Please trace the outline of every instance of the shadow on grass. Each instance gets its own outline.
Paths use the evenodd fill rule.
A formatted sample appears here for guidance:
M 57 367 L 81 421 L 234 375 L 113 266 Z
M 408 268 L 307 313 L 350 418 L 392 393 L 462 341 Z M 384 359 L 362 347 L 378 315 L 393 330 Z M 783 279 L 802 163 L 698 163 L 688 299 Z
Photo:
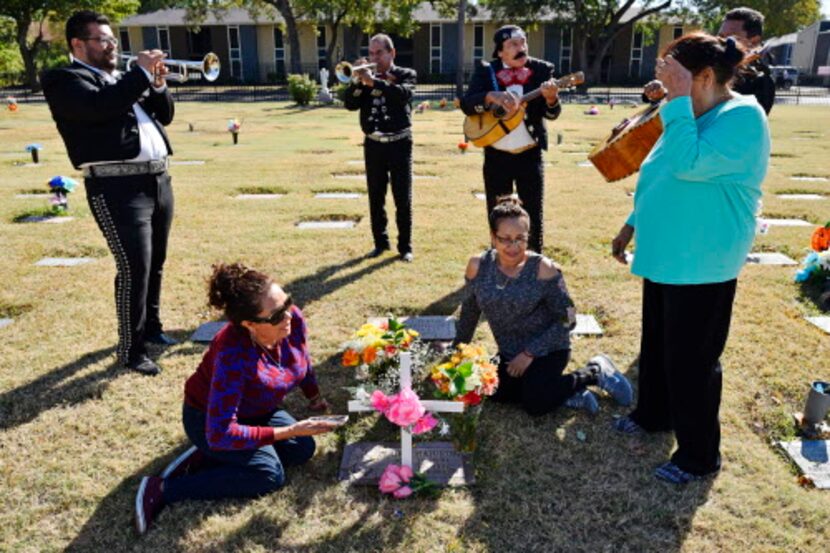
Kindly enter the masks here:
M 73 405 L 92 399 L 100 399 L 111 380 L 126 372 L 117 362 L 100 370 L 75 378 L 78 373 L 114 354 L 115 346 L 86 354 L 74 361 L 50 371 L 39 377 L 19 387 L 0 394 L 0 429 L 5 430 L 27 423 L 43 412 L 61 405 Z
M 323 267 L 314 273 L 285 284 L 285 288 L 289 291 L 295 299 L 295 303 L 305 307 L 314 302 L 319 300 L 343 287 L 360 280 L 366 276 L 393 263 L 397 262 L 397 258 L 386 258 L 353 272 L 336 276 L 340 271 L 345 271 L 367 260 L 366 256 L 360 256 L 343 262 Z
M 799 284 L 800 290 L 800 296 L 803 302 L 811 302 L 820 310 L 826 312 L 830 311 L 830 278 L 823 281 L 819 279 L 810 279 Z

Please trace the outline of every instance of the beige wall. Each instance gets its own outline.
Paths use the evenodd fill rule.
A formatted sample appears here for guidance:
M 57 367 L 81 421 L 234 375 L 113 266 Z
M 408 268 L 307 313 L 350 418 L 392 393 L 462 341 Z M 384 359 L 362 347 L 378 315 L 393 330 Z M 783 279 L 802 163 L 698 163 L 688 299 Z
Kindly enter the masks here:
M 274 25 L 268 24 L 262 24 L 257 26 L 257 44 L 258 60 L 260 67 L 271 67 L 275 64 L 274 53 Z
M 674 40 L 673 35 L 675 25 L 666 24 L 661 27 L 659 31 L 659 38 L 657 48 L 658 57 L 665 47 Z M 699 27 L 691 25 L 683 25 L 683 34 L 701 30 Z

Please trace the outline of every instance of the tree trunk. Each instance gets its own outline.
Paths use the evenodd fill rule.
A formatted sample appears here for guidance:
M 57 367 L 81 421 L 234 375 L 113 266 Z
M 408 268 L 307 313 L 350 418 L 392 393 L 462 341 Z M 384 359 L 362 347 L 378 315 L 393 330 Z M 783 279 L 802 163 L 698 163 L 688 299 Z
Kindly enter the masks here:
M 457 29 L 457 56 L 456 79 L 456 97 L 459 98 L 463 97 L 464 91 L 464 72 L 465 50 L 464 38 L 466 9 L 467 5 L 466 0 L 458 0 Z
M 16 21 L 17 28 L 16 39 L 21 57 L 24 63 L 27 83 L 32 92 L 37 92 L 41 89 L 37 73 L 36 56 L 38 51 L 42 43 L 42 37 L 38 35 L 30 47 L 27 42 L 28 30 L 31 24 L 31 18 L 25 18 Z
M 274 4 L 285 22 L 286 29 L 289 45 L 289 73 L 298 74 L 302 74 L 302 68 L 299 36 L 296 19 L 293 13 L 293 10 L 289 0 L 277 0 Z

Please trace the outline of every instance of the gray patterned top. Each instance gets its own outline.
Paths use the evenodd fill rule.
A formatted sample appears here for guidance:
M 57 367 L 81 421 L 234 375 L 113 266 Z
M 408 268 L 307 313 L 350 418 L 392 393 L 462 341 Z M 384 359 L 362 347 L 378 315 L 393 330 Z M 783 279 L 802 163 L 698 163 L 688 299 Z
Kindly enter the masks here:
M 574 305 L 569 295 L 561 271 L 550 280 L 539 280 L 538 269 L 543 256 L 530 251 L 525 265 L 516 277 L 510 278 L 501 271 L 496 262 L 496 251 L 491 249 L 482 253 L 478 273 L 473 280 L 466 279 L 466 283 L 455 343 L 469 342 L 472 338 L 482 311 L 486 317 L 496 341 L 502 361 L 509 361 L 524 350 L 536 357 L 543 356 L 555 351 L 570 348 L 570 331 L 575 327 L 576 317 Z

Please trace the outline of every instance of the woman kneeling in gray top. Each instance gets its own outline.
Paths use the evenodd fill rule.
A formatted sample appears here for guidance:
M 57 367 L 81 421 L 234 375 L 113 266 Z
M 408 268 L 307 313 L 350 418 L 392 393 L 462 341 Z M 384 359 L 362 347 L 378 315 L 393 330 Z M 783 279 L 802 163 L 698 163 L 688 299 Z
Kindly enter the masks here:
M 593 414 L 599 409 L 595 395 L 585 388 L 592 384 L 606 390 L 619 404 L 630 405 L 633 393 L 630 384 L 605 354 L 593 357 L 585 367 L 568 374 L 562 374 L 570 358 L 570 331 L 575 327 L 575 307 L 568 294 L 563 276 L 551 260 L 527 249 L 531 220 L 516 197 L 506 196 L 499 199 L 489 217 L 492 248 L 470 259 L 465 274 L 466 286 L 455 343 L 468 343 L 472 338 L 481 313 L 485 314 L 499 349 L 499 386 L 493 400 L 521 404 L 529 415 L 538 416 L 551 412 L 562 404 L 574 408 L 582 408 Z

